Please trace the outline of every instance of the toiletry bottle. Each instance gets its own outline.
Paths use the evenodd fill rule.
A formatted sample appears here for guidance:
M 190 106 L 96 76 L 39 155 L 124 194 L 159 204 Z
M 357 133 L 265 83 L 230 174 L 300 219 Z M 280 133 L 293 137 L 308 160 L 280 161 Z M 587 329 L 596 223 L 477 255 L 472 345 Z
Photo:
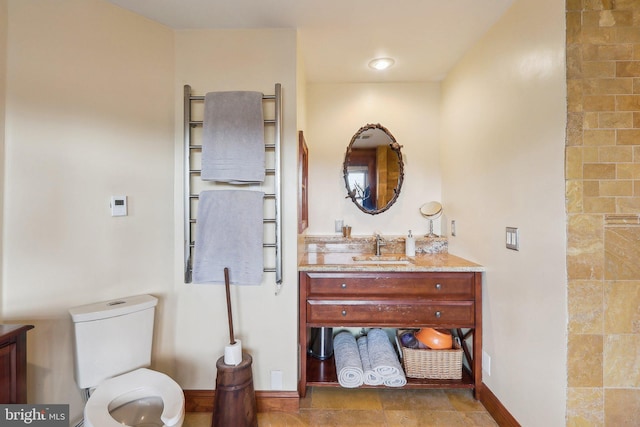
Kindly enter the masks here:
M 405 255 L 408 256 L 415 256 L 415 239 L 412 234 L 411 230 L 409 230 L 409 233 L 405 241 Z

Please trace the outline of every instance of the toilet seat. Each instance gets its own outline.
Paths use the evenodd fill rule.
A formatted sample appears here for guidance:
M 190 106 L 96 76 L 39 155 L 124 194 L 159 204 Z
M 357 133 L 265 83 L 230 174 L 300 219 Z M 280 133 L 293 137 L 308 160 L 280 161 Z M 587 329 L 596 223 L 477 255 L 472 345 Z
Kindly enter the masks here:
M 164 406 L 161 419 L 166 426 L 180 425 L 184 415 L 184 395 L 182 390 L 176 382 L 165 374 L 144 368 L 133 371 L 106 380 L 98 386 L 88 400 L 84 412 L 85 424 L 94 427 L 124 427 L 110 415 L 110 410 L 122 404 L 144 397 L 158 396 L 162 399 Z

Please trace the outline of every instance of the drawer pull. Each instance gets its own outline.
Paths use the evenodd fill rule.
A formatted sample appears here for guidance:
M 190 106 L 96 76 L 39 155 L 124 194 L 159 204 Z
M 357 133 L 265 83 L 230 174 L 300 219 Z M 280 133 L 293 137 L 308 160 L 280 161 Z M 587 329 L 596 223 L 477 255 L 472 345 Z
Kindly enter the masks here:
M 348 311 L 344 310 L 341 312 L 342 316 L 346 316 L 347 314 L 347 312 Z
M 441 318 L 442 313 L 440 312 L 442 311 L 436 311 L 435 313 L 435 317 L 439 319 L 440 318 Z
M 346 283 L 342 283 L 341 286 L 342 289 L 345 289 L 347 287 Z
M 440 290 L 442 289 L 442 285 L 439 283 L 438 282 L 435 286 L 435 289 L 439 291 Z

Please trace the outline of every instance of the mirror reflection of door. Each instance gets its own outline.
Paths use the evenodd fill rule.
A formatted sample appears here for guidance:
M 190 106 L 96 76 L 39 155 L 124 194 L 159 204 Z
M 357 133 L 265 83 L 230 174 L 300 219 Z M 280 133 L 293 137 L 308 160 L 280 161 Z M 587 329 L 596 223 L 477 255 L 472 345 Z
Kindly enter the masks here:
M 385 211 L 395 202 L 400 191 L 403 179 L 403 164 L 400 146 L 388 130 L 379 124 L 374 125 L 368 124 L 360 129 L 354 136 L 348 146 L 343 169 L 348 195 L 360 210 L 366 213 L 375 214 Z
M 378 208 L 377 203 L 377 184 L 376 149 L 355 149 L 351 152 L 348 169 L 349 188 L 355 191 L 356 202 L 368 210 L 374 210 Z

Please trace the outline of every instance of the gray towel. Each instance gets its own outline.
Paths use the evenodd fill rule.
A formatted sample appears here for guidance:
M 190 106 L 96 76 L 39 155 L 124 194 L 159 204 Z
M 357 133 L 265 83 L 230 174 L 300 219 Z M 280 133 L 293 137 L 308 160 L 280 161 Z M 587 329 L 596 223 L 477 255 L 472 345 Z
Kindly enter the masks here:
M 386 332 L 378 328 L 374 328 L 369 331 L 367 335 L 368 341 L 368 351 L 373 371 L 382 376 L 384 385 L 394 387 L 399 387 L 406 384 L 406 377 L 396 354 Z
M 262 102 L 263 93 L 257 92 L 233 91 L 229 92 L 210 92 L 205 95 L 203 126 L 201 179 L 234 183 L 263 182 L 265 178 L 265 161 L 264 122 Z
M 364 382 L 362 365 L 358 348 L 354 337 L 349 331 L 342 331 L 335 335 L 333 343 L 336 368 L 339 383 L 342 387 L 351 388 L 355 388 L 361 386 Z
M 368 341 L 367 336 L 362 336 L 357 339 L 357 343 L 360 354 L 362 364 L 364 379 L 364 383 L 367 385 L 379 385 L 383 384 L 384 380 L 382 376 L 377 373 L 373 370 L 371 365 L 370 358 L 368 350 Z
M 263 238 L 264 234 L 263 217 L 263 207 L 264 193 L 257 191 L 227 190 L 202 191 L 199 197 L 193 271 L 193 283 L 224 283 L 224 268 L 228 266 L 230 283 L 244 285 L 258 285 L 262 283 L 263 269 Z

